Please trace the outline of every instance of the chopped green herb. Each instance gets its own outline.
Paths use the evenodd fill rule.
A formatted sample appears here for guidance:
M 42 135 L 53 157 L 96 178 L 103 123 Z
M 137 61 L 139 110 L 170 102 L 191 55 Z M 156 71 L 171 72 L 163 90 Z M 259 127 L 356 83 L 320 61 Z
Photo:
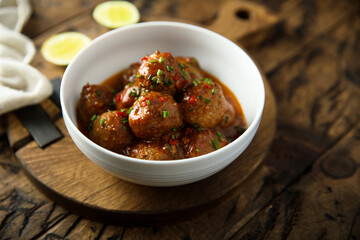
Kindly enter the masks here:
M 153 59 L 153 60 L 148 61 L 151 63 L 157 63 L 157 60 Z
M 217 140 L 218 139 L 214 139 L 213 141 L 212 139 L 212 143 L 214 147 L 216 150 L 219 149 L 219 144 Z
M 144 76 L 141 74 L 139 74 L 135 77 L 140 78 Z
M 93 126 L 94 122 L 90 122 L 88 126 L 88 130 L 91 130 Z
M 215 94 L 216 92 L 216 90 L 214 89 L 212 89 L 212 94 Z
M 157 78 L 156 82 L 158 85 L 161 81 L 161 79 L 159 78 Z
M 192 81 L 192 82 L 194 86 L 198 86 L 198 83 L 196 81 Z
M 184 79 L 187 79 L 187 75 L 185 71 L 183 70 L 182 69 L 181 74 Z
M 131 83 L 126 84 L 129 86 L 130 86 L 133 84 Z
M 176 128 L 172 128 L 172 131 L 176 132 L 178 130 Z
M 100 96 L 100 92 L 101 91 L 97 90 L 95 92 L 97 96 Z
M 179 67 L 182 69 L 184 69 L 184 65 L 181 63 L 180 62 Z
M 96 120 L 98 117 L 98 115 L 93 115 L 91 118 L 91 120 L 92 122 Z
M 123 119 L 121 120 L 123 124 L 127 123 L 128 122 L 128 118 L 124 117 L 125 118 L 121 118 Z
M 197 152 L 199 152 L 199 149 L 197 148 L 194 150 Z
M 162 113 L 164 114 L 162 114 L 163 118 L 167 118 L 169 116 L 169 112 L 167 111 L 163 111 Z
M 172 66 L 170 66 L 171 70 L 174 70 L 174 67 Z
M 123 129 L 126 130 L 127 130 L 127 127 L 126 126 L 122 126 Z
M 128 111 L 128 114 L 130 114 L 133 109 L 133 107 L 130 107 Z
M 198 96 L 198 99 L 202 100 L 202 96 Z
M 216 132 L 216 133 L 218 137 L 219 141 L 222 141 L 222 134 L 220 132 Z
M 189 109 L 190 112 L 193 111 L 193 106 L 190 106 Z
M 170 66 L 168 66 L 166 67 L 168 72 L 170 72 Z
M 148 79 L 151 80 L 152 79 L 152 75 L 150 74 L 149 73 Z
M 163 72 L 161 71 L 163 70 L 158 69 L 157 74 L 157 76 L 161 76 Z
M 183 88 L 182 91 L 185 92 L 186 90 L 186 88 Z
M 164 63 L 164 58 L 162 57 L 160 57 L 159 60 L 160 63 Z
M 174 134 L 171 135 L 171 136 L 174 141 L 176 139 Z
M 105 121 L 105 118 L 101 118 L 100 123 L 100 125 L 104 125 Z
M 204 102 L 209 103 L 211 103 L 211 100 L 207 99 L 204 99 Z
M 225 123 L 228 123 L 230 117 L 228 116 L 226 116 L 225 119 Z
M 210 85 L 212 82 L 213 81 L 209 78 L 207 78 L 206 77 L 205 82 Z
M 150 89 L 153 90 L 154 86 L 152 85 L 150 85 Z
M 115 92 L 115 90 L 113 89 L 111 91 L 113 95 Z
M 148 100 L 146 100 L 146 104 L 149 105 L 150 105 L 150 101 Z

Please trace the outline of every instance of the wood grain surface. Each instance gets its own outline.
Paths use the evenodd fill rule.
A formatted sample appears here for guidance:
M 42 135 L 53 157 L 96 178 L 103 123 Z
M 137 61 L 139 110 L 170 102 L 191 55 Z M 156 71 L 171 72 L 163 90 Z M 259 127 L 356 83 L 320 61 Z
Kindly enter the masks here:
M 5 121 L 3 116 L 0 124 L 0 239 L 360 239 L 360 181 L 359 162 L 360 78 L 358 57 L 360 52 L 360 3 L 355 0 L 312 0 L 292 0 L 284 1 L 254 0 L 273 10 L 282 22 L 264 37 L 253 35 L 237 40 L 257 62 L 269 81 L 274 93 L 278 108 L 275 140 L 264 162 L 241 186 L 232 198 L 200 214 L 177 223 L 139 227 L 118 226 L 81 217 L 56 204 L 30 183 L 13 153 L 32 141 L 28 136 L 19 141 L 8 142 L 9 124 L 14 124 L 10 115 L 5 116 L 12 121 Z M 33 0 L 34 13 L 25 31 L 34 41 L 38 49 L 46 37 L 54 33 L 70 29 L 86 32 L 91 38 L 108 30 L 92 22 L 91 11 L 97 1 L 79 1 L 75 3 L 54 0 L 40 1 Z M 210 26 L 217 17 L 219 6 L 228 1 L 212 0 L 196 0 L 192 1 L 178 0 L 169 1 L 163 0 L 135 0 L 143 19 L 156 17 L 184 19 L 201 25 Z M 32 64 L 49 77 L 60 76 L 64 68 L 49 65 L 38 54 Z M 61 118 L 55 114 L 53 120 L 57 121 Z M 37 16 L 42 16 L 42 21 L 36 20 Z M 46 111 L 53 112 L 52 107 Z

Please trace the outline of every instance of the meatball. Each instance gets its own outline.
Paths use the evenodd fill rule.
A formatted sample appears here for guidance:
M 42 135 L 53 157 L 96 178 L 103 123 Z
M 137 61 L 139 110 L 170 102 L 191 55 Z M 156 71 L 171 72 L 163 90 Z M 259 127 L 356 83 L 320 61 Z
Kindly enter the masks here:
M 124 108 L 126 109 L 131 107 L 135 101 L 140 95 L 140 91 L 138 86 L 136 84 L 132 84 L 130 85 L 126 85 L 124 89 L 119 93 L 117 94 L 115 98 L 116 108 L 117 109 L 119 110 Z
M 82 90 L 78 106 L 79 116 L 80 114 L 80 119 L 84 124 L 88 124 L 93 115 L 99 115 L 104 112 L 111 108 L 113 104 L 113 96 L 112 89 L 105 85 L 94 85 L 86 84 L 82 89 Z
M 201 129 L 187 128 L 185 135 L 183 136 L 181 140 L 185 156 L 189 158 L 198 156 L 212 152 L 218 149 L 223 147 L 227 144 L 227 140 L 223 137 L 221 133 L 214 130 L 206 129 Z
M 169 144 L 162 144 L 156 141 L 140 141 L 134 145 L 130 147 L 129 146 L 128 153 L 130 157 L 132 157 L 141 159 L 152 160 L 171 160 L 176 159 Z
M 133 108 L 129 116 L 129 123 L 131 128 L 133 132 L 138 138 L 147 139 L 157 139 L 167 132 L 174 128 L 178 127 L 182 125 L 182 119 L 179 107 L 173 98 L 173 97 L 167 94 L 156 92 L 148 92 L 143 95 L 134 103 Z
M 189 83 L 190 83 L 194 80 L 199 80 L 203 78 L 204 78 L 203 72 L 200 68 L 200 66 L 196 59 L 191 57 L 185 57 L 187 58 L 181 57 L 176 57 L 176 60 L 179 64 L 179 66 L 182 72 L 182 76 L 186 76 L 184 77 L 189 81 L 184 82 L 183 85 L 184 86 L 178 86 L 178 89 L 181 90 L 187 87 Z
M 129 127 L 127 115 L 122 112 L 118 111 L 108 111 L 110 112 L 105 112 L 99 116 L 90 123 L 91 128 L 89 132 L 89 138 L 96 143 L 105 148 L 112 151 L 120 153 L 122 149 L 131 144 L 134 137 Z
M 236 114 L 235 110 L 233 106 L 230 102 L 226 100 L 225 106 L 224 109 L 224 114 L 223 118 L 221 122 L 221 126 L 223 127 L 227 127 L 231 125 L 234 121 Z
M 155 53 L 150 55 L 146 56 L 142 59 L 142 63 L 138 70 L 137 80 L 138 86 L 146 89 L 150 91 L 154 91 L 166 93 L 170 95 L 174 95 L 177 91 L 177 86 L 181 87 L 185 80 L 178 63 L 172 55 L 172 54 L 168 52 L 160 53 L 157 50 Z
M 214 82 L 210 78 L 206 78 L 199 81 L 194 80 L 191 87 L 188 87 L 184 93 L 182 101 L 182 110 L 184 121 L 192 125 L 197 124 L 201 127 L 206 128 L 210 128 L 214 127 L 221 122 L 223 118 L 226 101 L 224 96 L 220 85 Z

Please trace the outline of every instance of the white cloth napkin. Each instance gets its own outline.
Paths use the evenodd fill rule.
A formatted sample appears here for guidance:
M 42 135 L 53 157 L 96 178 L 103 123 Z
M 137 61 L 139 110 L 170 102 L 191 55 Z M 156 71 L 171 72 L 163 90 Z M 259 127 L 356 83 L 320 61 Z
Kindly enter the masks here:
M 29 18 L 31 13 L 31 8 L 28 0 L 0 0 L 0 115 L 25 106 L 39 103 L 49 96 L 50 96 L 53 90 L 51 85 L 47 78 L 36 69 L 28 65 L 34 56 L 36 51 L 34 44 L 29 38 L 19 33 Z

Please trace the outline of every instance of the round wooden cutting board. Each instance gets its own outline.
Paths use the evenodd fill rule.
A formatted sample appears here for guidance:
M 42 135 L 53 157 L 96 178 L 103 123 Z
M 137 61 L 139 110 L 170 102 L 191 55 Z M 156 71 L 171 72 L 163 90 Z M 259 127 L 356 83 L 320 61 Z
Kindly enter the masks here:
M 62 118 L 57 121 L 56 125 L 64 135 L 62 139 L 43 149 L 33 141 L 16 151 L 16 155 L 30 179 L 54 201 L 61 204 L 68 209 L 82 216 L 106 222 L 136 225 L 168 223 L 191 216 L 204 210 L 225 202 L 235 196 L 244 180 L 259 166 L 265 157 L 270 147 L 275 134 L 276 124 L 276 104 L 273 94 L 265 77 L 263 75 L 266 93 L 265 106 L 262 120 L 257 133 L 253 141 L 242 155 L 222 171 L 204 180 L 191 184 L 175 187 L 151 187 L 138 185 L 126 182 L 109 174 L 93 163 L 83 155 L 73 142 L 66 129 Z M 230 2 L 219 11 L 219 17 L 209 28 L 222 34 L 234 41 L 243 36 L 269 24 L 273 24 L 274 20 L 265 21 L 266 17 L 265 12 L 262 8 L 237 1 Z M 248 10 L 257 11 L 258 17 L 255 24 L 243 23 L 239 26 L 233 23 L 238 21 L 228 17 L 228 11 L 239 11 L 240 7 Z M 228 29 L 222 29 L 221 26 L 230 26 L 240 31 L 232 31 Z

